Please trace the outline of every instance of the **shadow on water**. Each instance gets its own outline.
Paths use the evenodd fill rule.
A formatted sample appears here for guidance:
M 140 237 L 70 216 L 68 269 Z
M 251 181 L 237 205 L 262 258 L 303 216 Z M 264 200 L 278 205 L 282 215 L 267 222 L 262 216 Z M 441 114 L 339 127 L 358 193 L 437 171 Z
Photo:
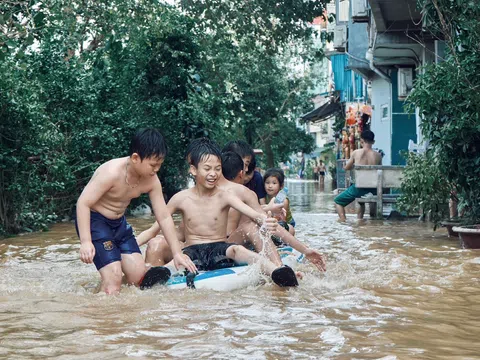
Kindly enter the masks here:
M 299 288 L 284 291 L 269 283 L 229 293 L 185 290 L 178 291 L 155 288 L 144 292 L 132 287 L 125 287 L 120 296 L 112 297 L 94 293 L 100 279 L 93 265 L 83 265 L 78 259 L 79 244 L 72 223 L 57 224 L 50 232 L 30 234 L 0 241 L 0 358 L 17 359 L 48 357 L 66 359 L 162 358 L 175 359 L 420 359 L 453 359 L 478 358 L 480 347 L 477 342 L 480 301 L 478 273 L 480 262 L 480 253 L 461 249 L 456 241 L 450 240 L 443 229 L 434 232 L 428 225 L 414 221 L 389 221 L 367 220 L 358 223 L 352 215 L 345 224 L 338 223 L 334 209 L 331 188 L 321 192 L 314 182 L 288 181 L 289 196 L 297 226 L 298 238 L 328 254 L 328 271 L 321 275 L 309 265 L 304 266 L 305 277 Z M 153 219 L 130 219 L 138 232 L 148 227 Z

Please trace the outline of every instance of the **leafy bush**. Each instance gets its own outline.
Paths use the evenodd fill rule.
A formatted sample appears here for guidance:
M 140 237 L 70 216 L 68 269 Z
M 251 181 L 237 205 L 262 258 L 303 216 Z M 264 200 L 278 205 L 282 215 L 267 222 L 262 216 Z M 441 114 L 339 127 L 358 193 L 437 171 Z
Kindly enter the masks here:
M 409 153 L 408 156 L 401 188 L 402 192 L 397 202 L 397 206 L 400 211 L 404 211 L 409 215 L 419 214 L 428 215 L 435 224 L 449 216 L 448 203 L 452 187 L 446 177 L 439 168 L 438 159 L 430 150 L 424 154 Z
M 480 187 L 477 182 L 480 176 L 480 94 L 477 87 L 480 82 L 480 53 L 478 45 L 480 41 L 480 28 L 477 23 L 480 13 L 480 2 L 474 1 L 424 0 L 419 2 L 423 8 L 425 25 L 437 36 L 441 36 L 449 47 L 444 61 L 427 66 L 417 79 L 409 100 L 412 105 L 419 108 L 422 117 L 421 128 L 425 138 L 429 139 L 430 147 L 435 154 L 435 163 L 438 168 L 438 172 L 454 185 L 460 200 L 459 207 L 465 210 L 464 216 L 472 223 L 480 222 Z

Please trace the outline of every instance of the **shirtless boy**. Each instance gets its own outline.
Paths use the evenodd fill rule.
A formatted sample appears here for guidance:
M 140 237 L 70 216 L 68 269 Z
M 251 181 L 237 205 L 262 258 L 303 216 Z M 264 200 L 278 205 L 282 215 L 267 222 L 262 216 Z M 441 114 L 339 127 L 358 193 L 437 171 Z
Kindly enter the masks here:
M 217 183 L 218 187 L 235 195 L 243 202 L 255 210 L 264 214 L 269 211 L 278 211 L 284 205 L 271 203 L 262 207 L 258 202 L 256 194 L 243 185 L 244 165 L 242 158 L 235 152 L 229 151 L 222 153 L 222 174 Z M 229 209 L 227 231 L 228 241 L 241 245 L 249 243 L 253 246 L 256 252 L 263 252 L 269 260 L 279 266 L 283 265 L 275 246 L 269 237 L 262 239 L 257 224 L 233 208 Z M 141 233 L 137 238 L 140 245 L 148 242 L 146 257 L 147 263 L 162 265 L 171 260 L 171 251 L 162 236 L 155 237 L 160 230 L 156 222 L 151 228 Z M 290 234 L 285 228 L 277 227 L 272 232 L 298 251 L 302 253 L 321 271 L 325 271 L 325 261 L 321 253 L 316 250 L 309 248 Z M 197 139 L 192 141 L 187 151 L 187 161 L 191 162 L 191 147 L 206 140 L 202 139 Z M 183 222 L 179 227 L 179 232 L 183 232 Z
M 242 246 L 226 242 L 227 234 L 228 211 L 232 207 L 249 217 L 258 224 L 265 224 L 268 230 L 275 229 L 277 220 L 271 218 L 267 220 L 267 216 L 262 212 L 255 211 L 230 192 L 222 189 L 217 185 L 222 173 L 221 153 L 217 145 L 205 138 L 201 141 L 197 141 L 195 147 L 191 147 L 190 160 L 190 172 L 195 177 L 196 183 L 195 187 L 177 193 L 169 202 L 167 206 L 171 213 L 179 211 L 183 214 L 186 246 L 183 250 L 201 269 L 210 270 L 215 268 L 217 258 L 224 257 L 238 263 L 259 263 L 266 274 L 271 276 L 273 281 L 280 286 L 297 286 L 298 282 L 293 270 L 287 266 L 279 266 Z
M 351 170 L 356 165 L 380 165 L 382 161 L 381 154 L 373 150 L 372 146 L 374 143 L 374 134 L 371 130 L 366 130 L 361 133 L 360 142 L 362 148 L 353 151 L 349 160 L 344 166 L 344 170 Z M 361 197 L 369 193 L 376 194 L 376 189 L 371 188 L 356 188 L 355 184 L 353 184 L 347 189 L 338 195 L 334 200 L 338 214 L 340 218 L 340 221 L 346 221 L 345 207 L 356 199 Z M 363 219 L 365 208 L 365 204 L 361 204 L 357 215 L 358 219 Z
M 122 271 L 125 275 L 127 282 L 145 288 L 151 287 L 156 283 L 164 283 L 169 279 L 170 271 L 162 266 L 147 269 L 130 225 L 126 221 L 124 213 L 131 200 L 145 193 L 149 194 L 155 216 L 173 252 L 175 265 L 184 267 L 194 272 L 196 268 L 188 257 L 182 254 L 177 238 L 173 221 L 164 201 L 161 184 L 156 174 L 159 170 L 167 153 L 166 145 L 163 137 L 156 129 L 143 129 L 136 132 L 130 144 L 129 156 L 111 160 L 101 165 L 95 172 L 77 201 L 77 210 L 76 229 L 81 241 L 80 258 L 83 263 L 94 263 L 101 276 L 101 290 L 108 294 L 115 294 L 120 291 L 122 280 Z

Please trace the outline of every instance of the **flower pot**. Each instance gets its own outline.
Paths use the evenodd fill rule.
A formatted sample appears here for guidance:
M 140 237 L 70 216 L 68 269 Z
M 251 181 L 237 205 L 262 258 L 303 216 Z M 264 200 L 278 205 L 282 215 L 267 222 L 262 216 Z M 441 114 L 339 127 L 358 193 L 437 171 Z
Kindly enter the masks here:
M 458 238 L 458 233 L 454 231 L 453 232 L 453 227 L 455 227 L 460 226 L 461 222 L 460 221 L 450 220 L 446 220 L 441 222 L 441 226 L 446 228 L 448 232 L 448 235 L 449 237 Z
M 476 225 L 468 226 L 458 226 L 453 227 L 453 231 L 458 233 L 460 238 L 460 242 L 463 248 L 467 248 L 476 249 L 480 248 L 480 224 Z

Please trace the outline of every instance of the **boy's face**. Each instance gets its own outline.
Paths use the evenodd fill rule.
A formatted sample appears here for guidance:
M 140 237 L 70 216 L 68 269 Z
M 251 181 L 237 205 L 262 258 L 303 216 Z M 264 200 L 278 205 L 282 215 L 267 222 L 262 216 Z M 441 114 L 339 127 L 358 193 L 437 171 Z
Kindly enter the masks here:
M 144 177 L 152 176 L 156 175 L 160 169 L 164 161 L 164 157 L 147 157 L 142 160 L 138 154 L 136 152 L 130 156 L 135 167 L 135 171 L 141 176 L 146 176 Z
M 277 195 L 281 188 L 279 180 L 275 177 L 273 176 L 269 176 L 265 181 L 265 190 L 267 194 L 271 197 L 273 197 Z
M 245 174 L 243 178 L 243 184 L 247 184 L 253 177 L 254 175 L 254 171 L 253 171 L 249 174 L 248 175 L 245 171 Z
M 222 170 L 221 161 L 217 156 L 209 155 L 201 160 L 197 168 L 193 165 L 190 166 L 190 170 L 193 176 L 195 177 L 197 185 L 201 185 L 208 189 L 214 188 L 217 184 L 222 174 Z
M 248 170 L 248 166 L 250 165 L 252 158 L 251 160 L 251 156 L 245 156 L 247 157 L 243 157 L 242 159 L 244 163 L 244 170 L 245 174 L 246 174 Z
M 232 181 L 238 184 L 239 184 L 243 185 L 244 183 L 245 174 L 244 170 L 241 170 L 237 175 Z

